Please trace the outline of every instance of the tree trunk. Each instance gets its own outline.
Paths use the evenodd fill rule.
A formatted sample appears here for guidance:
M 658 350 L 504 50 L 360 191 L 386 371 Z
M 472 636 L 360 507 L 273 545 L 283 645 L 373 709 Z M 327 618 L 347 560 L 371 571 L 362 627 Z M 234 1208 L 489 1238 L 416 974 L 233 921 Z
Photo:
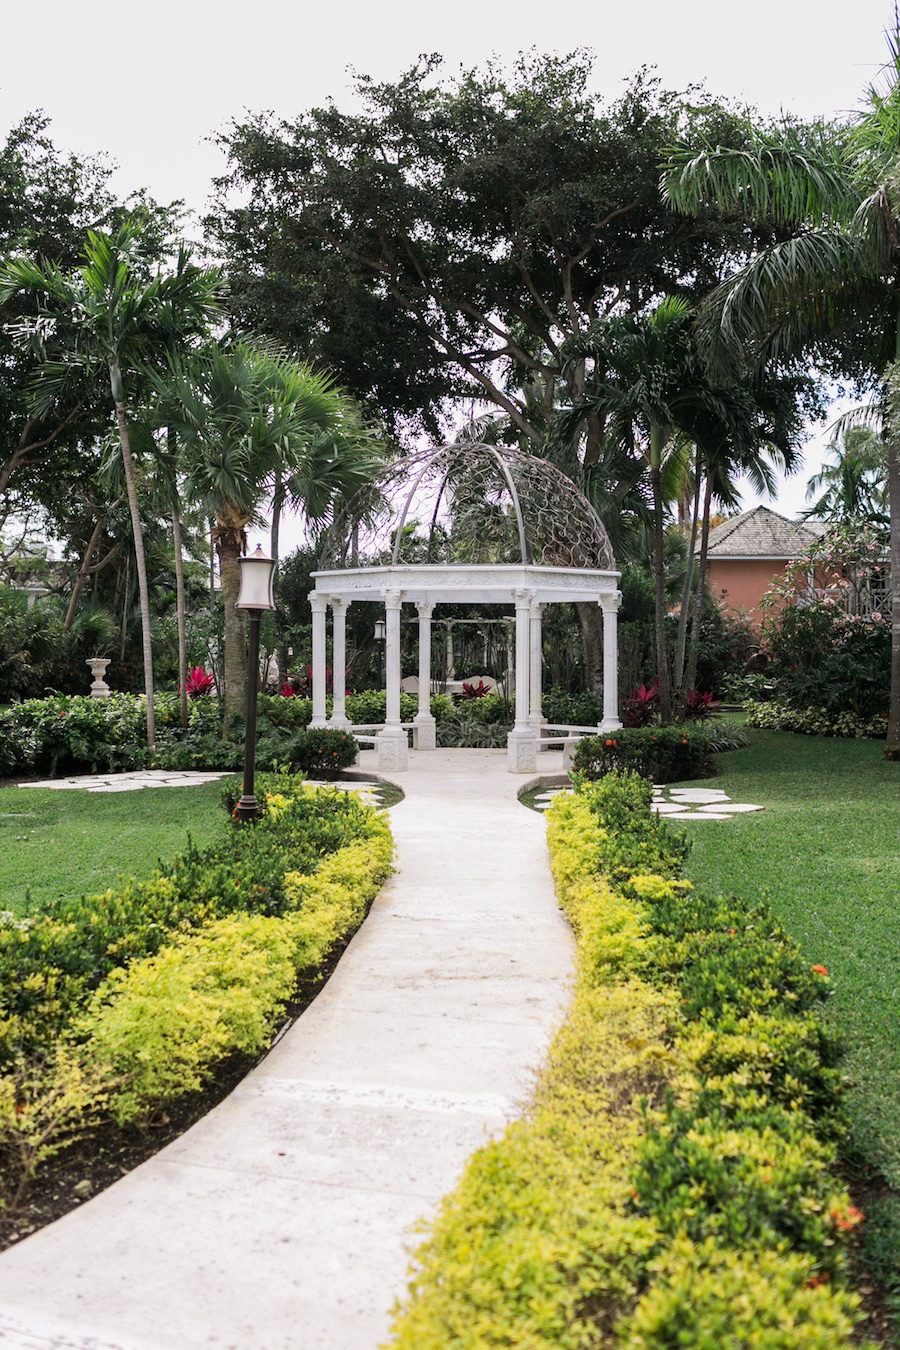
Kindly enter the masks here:
M 660 696 L 660 714 L 663 721 L 670 721 L 672 712 L 671 691 L 665 630 L 666 611 L 664 561 L 664 517 L 661 484 L 661 463 L 664 435 L 662 427 L 653 426 L 650 433 L 651 445 L 650 476 L 654 515 L 655 626 L 656 680 Z
M 584 601 L 575 604 L 581 625 L 582 639 L 583 663 L 587 687 L 590 692 L 602 700 L 603 694 L 603 616 L 599 605 Z
M 188 727 L 187 665 L 186 642 L 186 613 L 183 551 L 180 518 L 176 493 L 173 498 L 172 515 L 174 558 L 175 562 L 177 626 L 178 632 L 178 667 L 180 718 L 182 728 Z
M 240 568 L 238 560 L 246 548 L 246 539 L 243 532 L 243 524 L 220 520 L 214 532 L 214 540 L 219 558 L 221 583 L 224 611 L 224 648 L 225 720 L 226 728 L 231 717 L 243 714 L 245 709 L 247 665 L 246 650 L 246 626 L 244 613 L 236 608 L 240 587 Z
M 892 651 L 889 715 L 884 756 L 891 761 L 900 761 L 900 314 L 896 320 L 896 357 L 885 373 L 883 388 L 884 411 L 883 422 L 883 433 L 888 449 L 888 475 L 890 524 Z
M 682 698 L 685 692 L 683 679 L 685 662 L 685 653 L 689 613 L 691 606 L 692 582 L 694 571 L 694 554 L 698 525 L 701 475 L 701 460 L 700 451 L 698 446 L 695 465 L 695 481 L 689 545 L 686 563 L 679 619 L 674 674 L 674 683 L 677 697 Z
M 150 608 L 148 583 L 134 468 L 127 425 L 125 403 L 118 398 L 115 403 L 116 413 L 133 534 L 133 545 L 140 597 L 143 656 L 146 702 L 146 728 L 148 748 L 153 748 L 155 741 L 154 695 Z
M 711 512 L 713 473 L 713 465 L 710 463 L 704 496 L 701 542 L 695 591 L 690 644 L 685 683 L 688 692 L 696 687 L 696 681 L 703 602 L 707 565 Z
M 102 518 L 98 518 L 89 541 L 86 547 L 72 591 L 63 626 L 66 632 L 70 630 L 77 610 L 79 598 L 90 569 L 91 560 L 102 532 L 103 526 Z

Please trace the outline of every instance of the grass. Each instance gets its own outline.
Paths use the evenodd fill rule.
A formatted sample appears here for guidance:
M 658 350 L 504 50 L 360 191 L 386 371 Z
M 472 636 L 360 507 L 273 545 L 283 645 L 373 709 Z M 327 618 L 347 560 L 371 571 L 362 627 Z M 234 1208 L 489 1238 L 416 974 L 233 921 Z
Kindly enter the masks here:
M 810 962 L 826 965 L 835 991 L 825 1014 L 847 1045 L 845 1069 L 851 1083 L 852 1161 L 866 1173 L 879 1173 L 895 1192 L 900 1192 L 900 768 L 883 758 L 883 742 L 812 737 L 752 730 L 748 748 L 719 756 L 719 775 L 710 783 L 738 801 L 762 804 L 764 812 L 734 817 L 729 823 L 688 826 L 693 843 L 685 873 L 700 888 L 751 897 L 767 891 L 770 904 Z M 874 1185 L 872 1204 L 866 1204 L 869 1257 L 900 1314 L 900 1193 L 880 1192 Z
M 216 782 L 188 787 L 147 788 L 126 793 L 90 793 L 80 790 L 11 787 L 0 790 L 0 909 L 22 914 L 41 911 L 47 902 L 62 895 L 93 894 L 112 886 L 119 875 L 148 877 L 161 857 L 168 860 L 186 847 L 188 832 L 198 846 L 210 841 L 226 827 L 227 817 L 220 801 L 221 784 Z

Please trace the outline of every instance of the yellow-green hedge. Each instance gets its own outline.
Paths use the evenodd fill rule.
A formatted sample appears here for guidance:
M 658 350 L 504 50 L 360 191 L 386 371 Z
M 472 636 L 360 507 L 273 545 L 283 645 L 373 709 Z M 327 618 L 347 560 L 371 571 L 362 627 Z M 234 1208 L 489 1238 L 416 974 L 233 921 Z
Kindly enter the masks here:
M 481 1350 L 492 1346 L 528 1350 L 592 1350 L 596 1347 L 627 1347 L 631 1350 L 834 1350 L 851 1345 L 857 1299 L 842 1283 L 840 1257 L 834 1257 L 828 1274 L 814 1254 L 792 1252 L 785 1243 L 739 1250 L 710 1236 L 695 1241 L 657 1221 L 634 1190 L 637 1163 L 648 1126 L 663 1127 L 665 1104 L 695 1099 L 711 1049 L 708 1035 L 683 1021 L 676 980 L 647 979 L 671 957 L 665 941 L 654 933 L 642 897 L 690 902 L 690 887 L 674 877 L 630 874 L 614 887 L 597 872 L 599 827 L 585 797 L 560 797 L 548 815 L 548 839 L 557 892 L 578 939 L 578 976 L 572 1009 L 554 1041 L 531 1109 L 504 1136 L 473 1155 L 456 1190 L 445 1199 L 413 1261 L 409 1298 L 396 1310 L 391 1345 L 396 1350 Z M 838 1248 L 844 1223 L 829 1227 L 832 1217 L 850 1213 L 846 1197 L 824 1177 L 814 1195 L 798 1197 Z M 742 1027 L 744 1040 L 761 1035 L 740 1063 L 765 1082 L 764 1024 Z M 774 1168 L 766 1144 L 745 1162 L 752 1183 L 768 1185 Z M 811 1137 L 784 1153 L 803 1153 L 803 1169 L 823 1168 L 828 1153 Z M 721 1146 L 726 1152 L 747 1146 L 739 1134 Z M 724 1055 L 744 1049 L 733 1035 Z
M 368 809 L 360 838 L 324 857 L 314 875 L 290 873 L 284 877 L 289 906 L 279 918 L 238 912 L 176 934 L 157 953 L 113 970 L 96 991 L 87 1008 L 46 1054 L 29 1060 L 21 1056 L 0 1080 L 0 1160 L 5 1174 L 0 1185 L 0 1205 L 17 1202 L 40 1165 L 109 1112 L 120 1124 L 147 1120 L 167 1102 L 204 1084 L 223 1057 L 235 1052 L 256 1052 L 267 1044 L 299 977 L 313 974 L 356 929 L 392 867 L 393 845 L 387 818 Z M 269 809 L 277 816 L 280 802 L 273 798 Z

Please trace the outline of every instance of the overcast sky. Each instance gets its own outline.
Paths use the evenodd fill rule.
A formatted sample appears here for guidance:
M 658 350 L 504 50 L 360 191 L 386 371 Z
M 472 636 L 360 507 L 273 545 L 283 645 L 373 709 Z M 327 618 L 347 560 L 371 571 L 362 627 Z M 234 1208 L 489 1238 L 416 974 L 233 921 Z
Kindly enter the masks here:
M 526 48 L 562 53 L 583 45 L 595 51 L 595 90 L 614 99 L 627 78 L 642 64 L 655 65 L 665 87 L 680 89 L 701 81 L 715 94 L 740 99 L 768 114 L 788 112 L 807 117 L 853 111 L 866 85 L 876 78 L 886 52 L 884 29 L 894 18 L 887 0 L 856 0 L 851 8 L 824 0 L 755 0 L 751 6 L 718 0 L 575 1 L 554 5 L 527 0 L 457 0 L 449 5 L 408 5 L 396 1 L 288 4 L 282 0 L 154 0 L 150 5 L 94 0 L 89 4 L 46 0 L 40 5 L 8 4 L 3 15 L 0 73 L 0 134 L 5 134 L 26 112 L 44 109 L 56 147 L 84 154 L 106 153 L 118 167 L 112 185 L 123 196 L 144 186 L 161 202 L 180 198 L 202 212 L 212 179 L 225 165 L 210 137 L 247 111 L 270 110 L 287 117 L 330 99 L 345 107 L 351 99 L 352 70 L 391 81 L 423 52 L 441 52 L 448 72 L 481 64 L 493 54 L 506 62 Z M 804 473 L 779 495 L 778 509 L 791 516 L 803 506 Z

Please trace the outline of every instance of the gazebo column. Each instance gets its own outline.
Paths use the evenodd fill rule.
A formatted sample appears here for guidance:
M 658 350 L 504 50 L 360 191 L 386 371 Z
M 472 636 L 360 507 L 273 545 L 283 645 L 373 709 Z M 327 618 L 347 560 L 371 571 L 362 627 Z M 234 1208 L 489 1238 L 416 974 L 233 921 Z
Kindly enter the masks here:
M 434 607 L 434 602 L 417 602 L 416 606 L 418 614 L 419 627 L 418 642 L 419 666 L 418 675 L 418 710 L 414 722 L 414 747 L 420 750 L 432 750 L 436 748 L 436 722 L 430 710 L 431 666 L 431 619 Z
M 402 601 L 402 591 L 387 591 L 385 595 L 386 623 L 386 721 L 384 727 L 377 737 L 379 770 L 402 771 L 408 769 L 408 737 L 401 724 L 400 702 L 400 620 Z
M 529 682 L 531 654 L 531 623 L 533 591 L 518 588 L 514 593 L 516 617 L 515 714 L 515 724 L 508 737 L 508 771 L 515 773 L 535 772 L 537 767 L 537 735 L 530 719 Z
M 619 729 L 622 725 L 618 715 L 618 660 L 617 637 L 617 616 L 622 597 L 619 591 L 601 596 L 600 603 L 603 613 L 603 719 L 598 728 L 599 733 Z
M 530 723 L 539 740 L 543 723 L 542 704 L 542 616 L 545 605 L 535 599 L 531 604 L 530 631 L 529 637 L 530 651 Z
M 312 686 L 313 708 L 310 727 L 324 727 L 326 723 L 326 613 L 329 596 L 314 592 L 309 596 L 312 612 Z
M 342 598 L 332 597 L 331 602 L 333 621 L 333 709 L 329 725 L 339 728 L 345 728 L 350 725 L 346 712 L 346 619 L 349 603 Z

